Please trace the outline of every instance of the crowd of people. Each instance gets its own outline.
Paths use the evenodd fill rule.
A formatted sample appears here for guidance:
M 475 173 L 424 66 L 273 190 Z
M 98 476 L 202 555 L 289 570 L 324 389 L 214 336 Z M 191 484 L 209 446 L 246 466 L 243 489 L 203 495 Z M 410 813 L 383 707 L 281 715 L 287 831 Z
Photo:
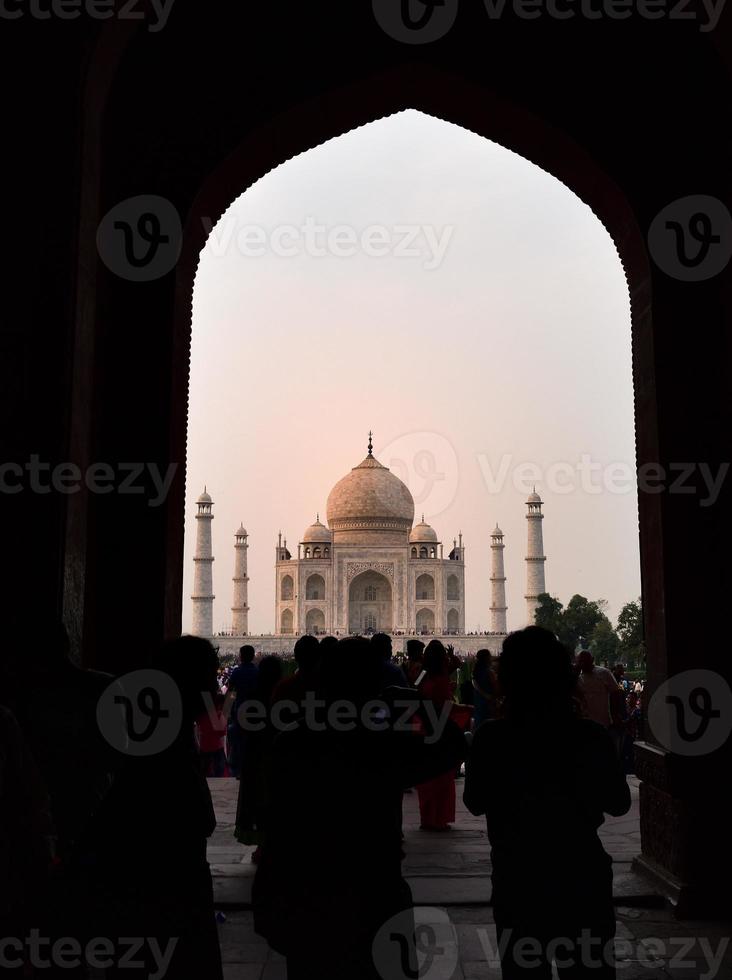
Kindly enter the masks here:
M 239 777 L 235 837 L 253 847 L 256 870 L 253 894 L 255 928 L 287 961 L 288 978 L 377 978 L 371 947 L 386 921 L 399 921 L 410 969 L 416 969 L 410 890 L 403 876 L 402 802 L 404 793 L 417 792 L 422 831 L 444 834 L 455 823 L 456 779 L 464 769 L 464 801 L 471 812 L 485 816 L 492 857 L 493 903 L 505 978 L 525 975 L 515 953 L 523 937 L 538 941 L 541 965 L 532 976 L 549 978 L 552 939 L 588 932 L 607 942 L 614 930 L 609 860 L 596 834 L 605 813 L 623 814 L 630 805 L 617 729 L 631 720 L 622 714 L 623 679 L 596 665 L 586 650 L 574 659 L 550 632 L 531 626 L 508 637 L 496 661 L 486 649 L 476 656 L 469 678 L 451 646 L 410 638 L 399 663 L 392 655 L 391 636 L 298 638 L 294 672 L 284 671 L 283 659 L 243 646 L 236 667 L 222 673 L 215 648 L 205 639 L 184 636 L 165 645 L 151 665 L 178 690 L 179 724 L 174 737 L 151 752 L 121 752 L 100 734 L 98 707 L 114 679 L 72 665 L 63 629 L 49 631 L 44 652 L 31 666 L 6 663 L 0 725 L 0 858 L 5 884 L 0 900 L 0 920 L 5 936 L 22 937 L 35 930 L 52 937 L 76 937 L 81 945 L 103 936 L 117 953 L 126 936 L 148 937 L 138 955 L 155 975 L 163 957 L 166 977 L 222 976 L 206 844 L 216 825 L 207 776 Z M 601 980 L 615 975 L 613 965 L 604 961 L 589 975 Z M 20 951 L 26 977 L 35 975 Z
M 422 697 L 429 697 L 440 703 L 447 701 L 455 702 L 456 717 L 461 705 L 463 722 L 468 708 L 468 728 L 473 731 L 484 721 L 499 717 L 502 703 L 496 672 L 496 659 L 489 649 L 480 649 L 474 657 L 461 659 L 451 646 L 444 647 L 438 642 L 409 639 L 404 655 L 389 657 L 388 663 L 396 671 L 392 682 L 412 688 L 427 664 L 429 668 L 424 677 L 430 679 L 421 690 Z M 615 743 L 626 774 L 633 774 L 633 743 L 641 737 L 643 720 L 642 703 L 644 681 L 627 679 L 625 666 L 620 662 L 611 667 L 596 665 L 590 651 L 583 650 L 574 658 L 574 669 L 578 679 L 576 696 L 578 713 L 606 727 Z M 240 704 L 255 695 L 257 663 L 264 663 L 284 675 L 294 666 L 280 655 L 267 653 L 257 656 L 254 647 L 245 644 L 239 651 L 239 663 L 220 668 L 218 674 L 217 714 L 214 720 L 208 711 L 199 722 L 201 750 L 206 776 L 238 775 L 239 736 L 236 724 L 236 713 Z M 303 634 L 296 642 L 293 662 L 299 676 L 302 672 L 303 650 L 315 650 L 314 636 Z M 382 643 L 392 649 L 388 634 L 379 633 L 370 637 L 371 642 Z M 226 692 L 236 691 L 236 704 L 230 694 L 225 718 L 223 712 Z M 333 642 L 334 637 L 322 637 L 320 643 Z M 288 681 L 286 677 L 281 690 L 286 690 Z

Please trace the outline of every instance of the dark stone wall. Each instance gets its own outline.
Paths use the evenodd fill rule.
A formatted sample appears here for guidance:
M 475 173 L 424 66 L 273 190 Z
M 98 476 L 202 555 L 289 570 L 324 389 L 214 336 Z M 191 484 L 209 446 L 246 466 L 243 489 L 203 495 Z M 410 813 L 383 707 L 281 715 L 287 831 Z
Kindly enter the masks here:
M 724 15 L 716 32 L 702 33 L 694 21 L 522 20 L 509 13 L 492 22 L 480 3 L 462 4 L 451 32 L 433 45 L 399 44 L 379 29 L 367 0 L 256 4 L 177 0 L 165 29 L 154 33 L 135 20 L 14 21 L 5 25 L 2 66 L 11 97 L 6 113 L 4 306 L 0 332 L 3 459 L 26 464 L 34 453 L 47 462 L 177 464 L 175 483 L 164 507 L 151 508 L 148 495 L 24 493 L 3 496 L 5 621 L 16 621 L 32 649 L 32 623 L 45 616 L 64 614 L 78 656 L 87 664 L 118 670 L 145 662 L 151 645 L 180 628 L 190 296 L 205 215 L 213 220 L 254 180 L 292 155 L 389 112 L 412 106 L 464 125 L 523 154 L 568 184 L 603 220 L 617 243 L 631 289 L 638 461 L 719 463 L 730 459 L 730 269 L 703 283 L 682 283 L 661 272 L 646 255 L 645 236 L 652 218 L 668 202 L 688 194 L 709 193 L 730 204 L 729 50 Z M 668 673 L 703 664 L 732 679 L 726 635 L 730 592 L 730 492 L 727 484 L 716 506 L 701 509 L 698 496 L 641 494 L 639 524 L 651 691 Z M 727 750 L 703 767 L 688 767 L 669 781 L 665 757 L 649 765 L 643 825 L 647 847 L 680 878 L 709 881 L 711 840 L 719 841 L 720 814 L 730 816 Z M 137 194 L 160 194 L 174 203 L 186 228 L 181 259 L 173 272 L 151 283 L 131 283 L 100 263 L 94 238 L 100 219 L 115 203 Z M 682 836 L 687 846 L 709 835 L 688 861 L 660 842 Z M 730 871 L 729 847 L 718 853 L 717 867 Z

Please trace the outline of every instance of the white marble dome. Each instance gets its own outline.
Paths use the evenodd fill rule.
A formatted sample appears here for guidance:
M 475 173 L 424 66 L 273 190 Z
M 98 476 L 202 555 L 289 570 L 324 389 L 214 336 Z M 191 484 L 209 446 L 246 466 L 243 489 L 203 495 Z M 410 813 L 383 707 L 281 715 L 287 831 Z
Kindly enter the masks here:
M 302 540 L 303 543 L 324 543 L 329 544 L 332 539 L 331 531 L 324 525 L 320 522 L 318 514 L 315 522 L 305 530 Z
M 437 534 L 434 529 L 424 521 L 424 515 L 422 515 L 421 522 L 415 525 L 410 534 L 409 539 L 410 543 L 415 544 L 425 543 L 428 544 L 433 544 L 438 542 Z
M 327 503 L 327 520 L 336 540 L 358 540 L 378 534 L 385 540 L 394 537 L 404 539 L 410 530 L 414 519 L 414 501 L 407 486 L 369 453 L 366 458 L 337 483 L 330 492 Z

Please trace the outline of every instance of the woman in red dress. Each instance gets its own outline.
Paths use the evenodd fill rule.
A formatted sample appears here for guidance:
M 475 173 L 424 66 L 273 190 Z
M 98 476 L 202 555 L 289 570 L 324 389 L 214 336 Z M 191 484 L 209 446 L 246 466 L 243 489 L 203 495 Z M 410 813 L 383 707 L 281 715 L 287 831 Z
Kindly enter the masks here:
M 432 831 L 447 831 L 455 820 L 456 793 L 455 788 L 455 772 L 451 770 L 427 782 L 417 786 L 421 821 L 420 829 Z M 426 676 L 419 688 L 421 699 L 432 701 L 438 714 L 441 713 L 446 702 L 452 703 L 454 684 L 450 681 L 449 674 L 450 661 L 446 650 L 440 641 L 432 639 L 424 651 L 423 664 Z

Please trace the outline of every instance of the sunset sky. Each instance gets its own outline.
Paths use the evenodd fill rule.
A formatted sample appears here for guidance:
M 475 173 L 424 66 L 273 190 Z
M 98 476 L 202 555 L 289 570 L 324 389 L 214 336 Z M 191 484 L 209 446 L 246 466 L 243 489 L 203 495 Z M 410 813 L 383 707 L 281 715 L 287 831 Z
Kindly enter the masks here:
M 289 161 L 243 192 L 215 228 L 201 256 L 194 296 L 188 449 L 184 629 L 190 629 L 195 500 L 205 483 L 214 499 L 214 629 L 230 626 L 234 532 L 242 520 L 249 532 L 250 633 L 274 630 L 274 549 L 280 528 L 294 553 L 304 528 L 322 515 L 332 485 L 365 456 L 369 429 L 373 429 L 375 455 L 409 484 L 417 505 L 448 548 L 460 530 L 466 547 L 466 627 L 489 628 L 490 531 L 498 521 L 505 534 L 509 629 L 525 625 L 526 497 L 534 481 L 543 498 L 547 589 L 565 603 L 574 592 L 608 600 L 611 617 L 640 593 L 636 494 L 629 476 L 634 464 L 629 298 L 621 264 L 611 238 L 587 206 L 559 181 L 508 150 L 453 125 L 410 110 L 347 133 Z

